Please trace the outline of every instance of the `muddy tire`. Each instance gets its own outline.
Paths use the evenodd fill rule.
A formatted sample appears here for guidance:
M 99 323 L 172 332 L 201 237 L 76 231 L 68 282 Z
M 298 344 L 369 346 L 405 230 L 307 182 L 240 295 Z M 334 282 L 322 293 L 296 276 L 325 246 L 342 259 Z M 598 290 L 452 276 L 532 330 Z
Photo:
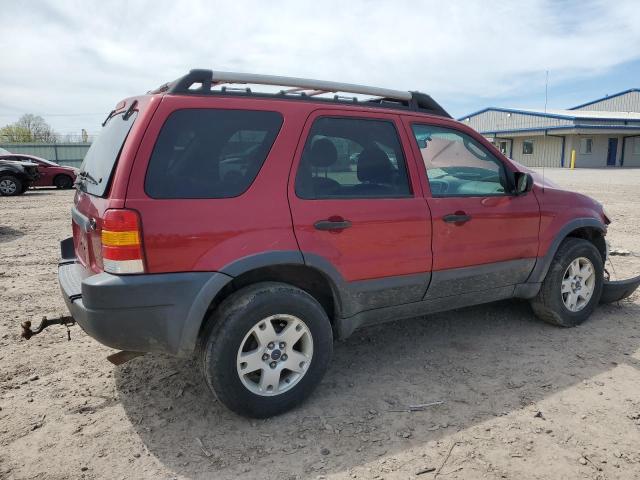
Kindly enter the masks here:
M 241 415 L 257 418 L 270 417 L 287 411 L 304 401 L 319 383 L 327 370 L 332 355 L 333 339 L 331 326 L 325 311 L 315 298 L 300 289 L 284 283 L 263 282 L 245 287 L 226 298 L 208 319 L 201 335 L 198 350 L 199 362 L 205 379 L 212 392 L 226 407 Z
M 598 304 L 602 291 L 604 278 L 603 269 L 603 260 L 597 248 L 590 242 L 583 239 L 570 237 L 564 240 L 560 246 L 552 262 L 538 295 L 531 302 L 532 308 L 537 316 L 546 322 L 563 327 L 574 327 L 584 322 L 591 314 Z

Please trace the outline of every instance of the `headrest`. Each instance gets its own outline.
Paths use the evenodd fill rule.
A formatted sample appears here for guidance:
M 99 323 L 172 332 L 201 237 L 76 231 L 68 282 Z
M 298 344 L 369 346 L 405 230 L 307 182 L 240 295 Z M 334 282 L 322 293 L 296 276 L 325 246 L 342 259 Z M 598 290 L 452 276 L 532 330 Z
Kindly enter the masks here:
M 338 156 L 337 150 L 333 142 L 325 138 L 321 138 L 314 142 L 309 153 L 309 161 L 312 166 L 317 167 L 328 167 L 336 163 Z
M 360 182 L 366 182 L 378 184 L 387 184 L 391 183 L 393 171 L 393 167 L 387 155 L 380 149 L 376 147 L 369 147 L 362 151 L 358 156 L 357 171 L 357 177 Z

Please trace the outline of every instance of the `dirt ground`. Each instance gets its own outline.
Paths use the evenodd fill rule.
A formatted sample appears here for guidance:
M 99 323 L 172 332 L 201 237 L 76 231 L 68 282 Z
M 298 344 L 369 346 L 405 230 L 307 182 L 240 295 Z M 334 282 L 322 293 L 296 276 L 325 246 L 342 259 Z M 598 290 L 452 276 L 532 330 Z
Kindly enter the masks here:
M 68 342 L 64 327 L 53 327 L 28 342 L 20 340 L 19 322 L 65 312 L 56 277 L 59 241 L 70 235 L 71 191 L 39 190 L 17 198 L 0 198 L 0 478 L 33 479 L 101 478 L 314 479 L 324 478 L 395 479 L 459 479 L 640 478 L 640 294 L 618 304 L 600 307 L 588 322 L 575 329 L 557 329 L 536 319 L 525 301 L 508 301 L 364 329 L 336 347 L 332 367 L 311 399 L 297 410 L 273 419 L 254 421 L 236 416 L 217 403 L 204 386 L 193 361 L 148 354 L 116 368 L 104 359 L 113 351 L 98 344 L 75 326 Z M 544 174 L 565 186 L 591 195 L 603 202 L 614 219 L 608 238 L 612 246 L 632 250 L 632 256 L 613 258 L 618 277 L 640 272 L 640 170 L 580 170 L 573 172 L 548 169 Z M 422 411 L 406 412 L 408 405 L 441 402 Z

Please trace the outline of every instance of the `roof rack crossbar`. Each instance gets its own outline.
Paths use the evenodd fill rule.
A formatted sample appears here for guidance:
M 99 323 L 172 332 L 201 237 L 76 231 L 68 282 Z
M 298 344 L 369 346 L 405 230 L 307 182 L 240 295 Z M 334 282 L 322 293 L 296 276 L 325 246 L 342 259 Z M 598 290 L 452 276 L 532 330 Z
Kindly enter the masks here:
M 357 97 L 346 97 L 337 93 L 359 94 L 377 97 L 368 102 L 403 102 L 410 108 L 416 110 L 426 110 L 434 114 L 451 118 L 449 114 L 434 100 L 428 95 L 423 93 L 337 82 L 293 77 L 218 71 L 203 69 L 196 69 L 191 71 L 186 75 L 168 84 L 164 85 L 151 93 L 169 92 L 168 93 L 194 94 L 211 93 L 211 87 L 223 84 L 252 84 L 289 87 L 276 93 L 282 95 L 287 93 L 304 96 L 313 96 L 325 93 L 335 93 L 334 100 L 358 101 Z M 248 94 L 252 91 L 247 89 Z

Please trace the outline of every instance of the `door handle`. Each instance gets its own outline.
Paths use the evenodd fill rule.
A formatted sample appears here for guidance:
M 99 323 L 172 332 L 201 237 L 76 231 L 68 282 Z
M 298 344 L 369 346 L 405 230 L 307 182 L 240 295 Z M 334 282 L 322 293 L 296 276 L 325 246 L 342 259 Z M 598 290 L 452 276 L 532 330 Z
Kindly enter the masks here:
M 471 220 L 471 216 L 468 215 L 463 212 L 456 212 L 455 214 L 451 214 L 445 215 L 442 220 L 448 223 L 461 223 L 459 224 L 465 223 Z
M 326 231 L 331 230 L 342 230 L 350 227 L 352 222 L 342 219 L 338 220 L 334 220 L 328 219 L 330 220 L 323 220 L 317 221 L 313 226 L 318 230 Z

